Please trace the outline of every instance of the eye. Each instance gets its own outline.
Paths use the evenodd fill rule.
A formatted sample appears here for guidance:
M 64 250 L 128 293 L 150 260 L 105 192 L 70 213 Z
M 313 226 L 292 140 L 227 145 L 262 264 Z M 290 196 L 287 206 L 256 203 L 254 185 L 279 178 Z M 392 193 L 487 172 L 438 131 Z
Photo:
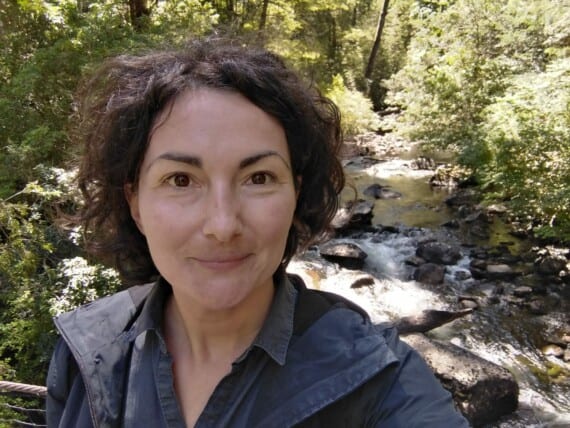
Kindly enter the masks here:
M 249 180 L 251 184 L 258 185 L 262 185 L 274 180 L 274 176 L 266 172 L 256 172 L 251 175 L 251 176 Z
M 166 178 L 166 183 L 167 183 L 172 186 L 177 187 L 187 187 L 190 185 L 191 181 L 190 177 L 186 174 L 180 173 L 175 173 Z

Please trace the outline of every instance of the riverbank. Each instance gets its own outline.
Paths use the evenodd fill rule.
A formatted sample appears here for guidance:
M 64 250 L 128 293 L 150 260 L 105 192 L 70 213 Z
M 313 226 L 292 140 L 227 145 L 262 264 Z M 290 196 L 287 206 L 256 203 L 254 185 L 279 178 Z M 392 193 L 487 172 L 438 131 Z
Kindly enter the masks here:
M 564 340 L 570 331 L 568 288 L 561 272 L 567 272 L 567 266 L 556 263 L 567 259 L 567 255 L 547 248 L 534 248 L 532 243 L 509 234 L 508 224 L 501 220 L 500 210 L 476 212 L 477 202 L 459 198 L 455 189 L 430 187 L 429 182 L 438 163 L 420 155 L 417 147 L 389 134 L 382 136 L 370 134 L 348 143 L 345 150 L 345 168 L 363 201 L 364 208 L 370 208 L 371 226 L 337 236 L 337 240 L 355 244 L 367 254 L 361 269 L 347 269 L 323 259 L 317 248 L 296 261 L 293 268 L 300 272 L 317 287 L 345 294 L 365 307 L 377 321 L 392 321 L 396 318 L 430 309 L 457 310 L 471 307 L 476 310 L 472 314 L 431 332 L 429 336 L 452 343 L 509 370 L 515 376 L 520 387 L 519 410 L 489 426 L 498 427 L 543 426 L 568 426 L 570 422 L 570 401 L 569 364 L 563 359 L 569 344 Z M 460 258 L 449 265 L 428 263 L 416 254 L 422 243 L 431 242 L 450 244 L 459 249 Z M 429 276 L 418 277 L 418 270 L 434 264 L 437 280 L 426 280 Z M 366 275 L 368 285 L 355 288 L 349 286 Z M 459 204 L 444 203 L 453 197 L 465 203 Z

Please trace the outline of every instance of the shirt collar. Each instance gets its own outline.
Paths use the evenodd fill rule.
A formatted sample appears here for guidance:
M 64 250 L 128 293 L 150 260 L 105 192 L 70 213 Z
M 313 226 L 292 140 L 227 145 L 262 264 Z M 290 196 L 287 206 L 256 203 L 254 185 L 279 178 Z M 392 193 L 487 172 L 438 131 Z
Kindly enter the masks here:
M 134 339 L 147 330 L 153 330 L 161 337 L 161 329 L 165 304 L 168 297 L 172 292 L 171 287 L 166 281 L 160 278 L 154 284 L 144 303 L 139 315 L 131 331 L 131 338 Z
M 262 349 L 276 362 L 281 365 L 285 364 L 288 347 L 293 334 L 293 326 L 295 309 L 298 291 L 284 274 L 275 277 L 276 285 L 275 294 L 267 317 L 260 331 L 251 346 L 236 362 L 242 361 L 253 347 L 257 347 Z M 154 330 L 161 339 L 162 337 L 161 329 L 165 302 L 172 291 L 170 286 L 164 279 L 159 279 L 152 288 L 131 331 L 132 340 L 147 330 Z
M 267 317 L 261 329 L 251 347 L 257 347 L 262 349 L 274 360 L 281 365 L 285 364 L 288 347 L 293 334 L 293 328 L 295 309 L 298 291 L 284 274 L 276 278 L 276 288 L 275 293 L 271 307 Z

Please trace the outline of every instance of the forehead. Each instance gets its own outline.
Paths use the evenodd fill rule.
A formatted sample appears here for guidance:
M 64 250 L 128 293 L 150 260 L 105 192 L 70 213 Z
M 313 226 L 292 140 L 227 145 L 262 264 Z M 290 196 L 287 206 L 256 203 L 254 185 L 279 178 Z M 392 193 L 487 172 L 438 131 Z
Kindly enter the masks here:
M 285 131 L 278 120 L 254 104 L 241 94 L 233 91 L 219 89 L 202 88 L 183 92 L 158 115 L 150 135 L 150 141 L 145 158 L 166 150 L 183 151 L 195 151 L 197 155 L 216 155 L 226 157 L 235 152 L 239 153 L 257 150 L 275 150 L 289 157 L 289 151 Z

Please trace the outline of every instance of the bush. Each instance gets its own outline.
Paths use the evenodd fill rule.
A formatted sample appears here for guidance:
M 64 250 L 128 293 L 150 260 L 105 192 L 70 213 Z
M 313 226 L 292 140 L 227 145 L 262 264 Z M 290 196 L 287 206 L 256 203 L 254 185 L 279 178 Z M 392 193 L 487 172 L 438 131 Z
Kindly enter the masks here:
M 507 94 L 487 109 L 483 136 L 493 156 L 486 168 L 483 179 L 486 186 L 495 190 L 487 197 L 499 197 L 507 200 L 520 219 L 528 221 L 540 237 L 559 237 L 570 241 L 570 174 L 568 167 L 570 163 L 570 59 L 562 59 L 551 64 L 544 72 L 523 74 L 514 78 Z
M 30 183 L 20 192 L 0 202 L 0 361 L 1 375 L 4 379 L 43 385 L 48 363 L 56 336 L 51 316 L 117 290 L 119 278 L 115 272 L 95 264 L 91 266 L 84 260 L 77 244 L 77 234 L 64 233 L 53 224 L 53 214 L 60 209 L 68 209 L 77 203 L 70 188 L 73 175 L 61 169 L 40 168 L 41 181 Z
M 345 136 L 352 136 L 369 131 L 377 130 L 380 125 L 379 119 L 372 107 L 372 102 L 361 93 L 356 90 L 347 88 L 341 75 L 334 75 L 332 83 L 326 92 L 326 96 L 336 103 L 341 113 L 342 119 L 342 128 Z

